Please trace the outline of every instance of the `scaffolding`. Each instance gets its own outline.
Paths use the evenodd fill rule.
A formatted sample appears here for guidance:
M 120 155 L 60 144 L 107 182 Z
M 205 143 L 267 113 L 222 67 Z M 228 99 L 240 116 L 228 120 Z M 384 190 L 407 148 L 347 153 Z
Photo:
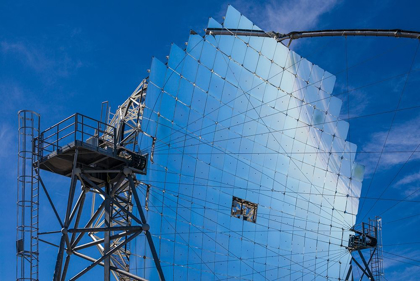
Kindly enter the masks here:
M 356 253 L 359 255 L 353 255 L 351 261 L 348 273 L 345 280 L 353 280 L 353 264 L 359 268 L 362 273 L 359 280 L 363 280 L 364 276 L 370 280 L 380 281 L 384 275 L 383 265 L 382 234 L 382 220 L 379 216 L 374 219 L 369 219 L 367 223 L 363 222 L 359 225 L 355 225 L 351 230 L 355 233 L 350 235 L 347 249 L 352 253 Z M 364 255 L 368 252 L 369 259 L 367 260 Z
M 136 176 L 146 174 L 148 154 L 142 154 L 137 145 L 138 135 L 141 131 L 140 124 L 143 109 L 142 104 L 147 86 L 145 80 L 108 121 L 107 107 L 104 122 L 77 113 L 40 132 L 40 118 L 37 113 L 30 111 L 19 111 L 19 153 L 18 192 L 17 262 L 17 280 L 38 280 L 39 272 L 39 241 L 58 248 L 53 280 L 77 280 L 95 267 L 103 266 L 103 280 L 110 280 L 112 275 L 116 280 L 146 280 L 130 272 L 130 258 L 131 254 L 129 243 L 141 234 L 144 234 L 160 280 L 165 280 L 158 256 L 137 190 L 142 184 Z M 40 174 L 41 171 L 47 171 L 55 175 L 71 179 L 68 191 L 67 203 L 64 209 L 56 208 L 56 204 Z M 40 232 L 38 216 L 39 208 L 39 186 L 43 190 L 60 227 L 57 231 Z M 71 262 L 75 257 L 88 262 L 87 266 L 75 272 Z M 91 207 L 85 208 L 90 199 Z

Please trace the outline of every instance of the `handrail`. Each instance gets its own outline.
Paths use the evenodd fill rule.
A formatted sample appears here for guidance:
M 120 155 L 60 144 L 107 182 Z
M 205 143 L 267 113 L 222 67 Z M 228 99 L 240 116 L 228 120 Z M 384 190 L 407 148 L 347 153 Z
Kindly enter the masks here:
M 113 126 L 95 119 L 92 118 L 88 116 L 79 113 L 75 113 L 70 116 L 53 125 L 49 127 L 42 132 L 44 132 L 48 131 L 66 121 L 76 116 L 77 115 L 82 117 L 83 118 L 87 118 L 87 119 L 98 123 L 107 127 L 113 127 Z
M 44 137 L 44 140 L 46 140 L 50 138 L 58 133 L 59 133 L 69 128 L 75 124 L 75 122 L 72 123 L 61 129 L 53 133 L 46 137 Z M 43 133 L 46 132 L 45 130 Z M 57 128 L 59 128 L 58 125 Z
M 72 115 L 53 125 L 44 130 L 43 133 L 52 129 L 62 123 L 72 118 L 78 114 L 79 113 L 76 113 Z
M 77 141 L 88 142 L 92 139 L 97 139 L 97 145 L 101 144 L 100 147 L 109 147 L 116 151 L 116 130 L 113 126 L 87 116 L 77 113 L 75 113 L 52 126 L 41 132 L 40 137 L 37 141 L 36 145 L 38 146 L 41 157 L 42 157 L 44 151 L 50 153 L 59 149 L 73 141 Z

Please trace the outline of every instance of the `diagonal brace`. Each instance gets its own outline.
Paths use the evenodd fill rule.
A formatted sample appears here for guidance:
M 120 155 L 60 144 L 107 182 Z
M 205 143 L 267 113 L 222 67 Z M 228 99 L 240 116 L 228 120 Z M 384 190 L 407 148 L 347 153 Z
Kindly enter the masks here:
M 158 255 L 152 238 L 150 233 L 148 229 L 145 232 L 148 242 L 155 264 L 157 270 L 161 281 L 164 281 L 165 279 Z M 130 186 L 132 190 L 141 219 L 143 224 L 147 224 L 145 215 L 144 214 L 141 203 L 140 202 L 136 188 L 132 177 L 131 174 L 128 174 L 127 177 L 130 183 Z
M 106 253 L 100 258 L 98 259 L 89 266 L 80 272 L 70 279 L 70 281 L 71 281 L 75 280 L 79 278 L 90 270 L 97 265 L 106 258 L 113 254 L 115 252 L 123 246 L 130 242 L 132 240 L 141 233 L 139 232 L 137 233 L 135 233 L 124 241 L 124 242 L 115 247 L 111 250 Z

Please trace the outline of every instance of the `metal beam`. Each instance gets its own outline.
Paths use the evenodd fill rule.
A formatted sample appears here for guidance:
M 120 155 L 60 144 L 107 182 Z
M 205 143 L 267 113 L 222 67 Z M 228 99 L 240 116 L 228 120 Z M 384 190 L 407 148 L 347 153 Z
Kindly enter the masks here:
M 64 222 L 64 228 L 68 228 L 70 221 L 70 217 L 72 209 L 73 199 L 74 199 L 75 189 L 77 181 L 76 171 L 78 154 L 78 149 L 76 148 L 74 156 L 72 171 L 70 188 L 66 214 Z
M 63 230 L 66 230 L 68 228 L 70 221 L 70 214 L 72 206 L 75 191 L 75 187 L 77 182 L 77 179 L 75 171 L 77 163 L 78 149 L 76 149 L 75 152 L 73 162 L 71 181 L 68 200 L 67 205 L 67 209 L 63 227 Z M 59 247 L 53 278 L 54 281 L 60 281 L 61 277 L 61 273 L 63 261 L 64 250 L 64 246 L 66 241 L 66 236 L 68 240 L 67 234 L 63 231 L 60 242 Z
M 157 252 L 155 248 L 153 240 L 149 231 L 149 229 L 148 228 L 145 232 L 148 242 L 155 264 L 157 270 L 159 275 L 160 280 L 163 281 L 165 280 L 164 274 L 160 264 L 160 260 L 157 254 Z M 143 224 L 147 224 L 145 215 L 144 214 L 141 203 L 140 202 L 132 176 L 130 173 L 127 177 L 129 181 L 136 203 L 141 219 L 143 223 Z
M 86 227 L 90 227 L 94 221 L 99 215 L 104 207 L 104 202 L 101 203 L 101 204 L 93 215 L 85 226 Z M 84 236 L 84 232 L 82 232 L 76 239 L 72 244 L 72 247 L 78 244 L 83 237 Z
M 104 239 L 100 239 L 98 240 L 86 243 L 82 245 L 77 246 L 72 249 L 73 251 L 78 250 L 80 250 L 86 248 L 103 243 L 104 241 Z M 133 231 L 126 231 L 121 233 L 120 233 L 116 235 L 111 236 L 110 239 L 112 240 L 117 239 L 122 237 L 127 236 L 133 233 Z
M 351 262 L 349 268 L 349 269 L 346 276 L 345 281 L 351 281 L 349 280 L 353 281 L 352 267 Z M 350 277 L 351 275 L 351 279 L 349 279 Z
M 66 277 L 68 268 L 70 261 L 70 256 L 71 255 L 67 254 L 63 269 L 63 272 L 61 277 L 61 281 L 64 281 Z
M 81 249 L 75 245 L 81 240 L 79 238 L 85 233 L 90 233 L 103 232 L 104 236 L 100 242 L 96 241 L 84 245 L 80 248 L 85 248 L 103 243 L 102 249 L 101 249 L 104 267 L 104 280 L 110 279 L 112 274 L 116 272 L 113 268 L 117 268 L 114 263 L 113 256 L 115 253 L 115 246 L 111 248 L 111 241 L 114 237 L 109 234 L 113 231 L 126 231 L 123 236 L 131 235 L 133 233 L 137 235 L 144 231 L 142 221 L 137 217 L 128 209 L 125 207 L 125 203 L 120 203 L 114 191 L 121 187 L 117 185 L 128 186 L 122 178 L 117 177 L 115 182 L 119 184 L 118 185 L 107 182 L 103 186 L 99 187 L 96 183 L 89 179 L 89 175 L 81 171 L 78 176 L 82 183 L 90 187 L 90 191 L 99 193 L 104 199 L 102 206 L 103 212 L 100 214 L 104 216 L 104 221 L 105 225 L 102 227 L 91 227 L 92 221 L 84 228 L 77 228 L 69 229 L 68 232 L 73 234 L 80 233 L 79 237 L 73 242 L 71 247 L 75 247 L 71 250 Z M 115 214 L 111 214 L 114 209 L 111 205 L 118 206 L 120 212 L 140 224 L 140 226 L 111 226 L 111 220 Z M 96 265 L 91 265 L 90 267 L 86 268 L 73 278 L 74 280 L 78 278 L 95 266 Z M 107 208 L 109 208 L 109 226 L 107 222 Z M 119 245 L 123 245 L 127 243 L 127 239 Z M 118 239 L 122 236 L 116 237 L 114 239 Z M 121 249 L 118 245 L 118 251 Z
M 111 268 L 112 270 L 121 274 L 129 277 L 135 280 L 143 281 L 147 281 L 149 280 L 140 277 L 131 273 L 113 266 L 111 266 Z M 75 255 L 82 258 L 92 262 L 93 262 L 97 261 L 95 259 L 85 255 L 78 252 L 74 252 Z M 104 265 L 102 262 L 97 265 L 104 266 Z
M 112 203 L 116 205 L 125 213 L 129 216 L 135 221 L 140 224 L 142 224 L 142 221 L 140 220 L 130 212 L 123 207 L 119 202 L 115 200 L 107 194 L 99 187 L 94 183 L 82 174 L 81 177 L 87 182 L 96 190 L 106 198 L 109 198 L 112 202 Z
M 48 241 L 38 238 L 36 239 L 39 241 L 55 247 L 59 248 L 59 245 L 57 245 Z
M 85 190 L 82 190 L 82 193 L 81 193 L 76 201 L 76 203 L 74 207 L 73 208 L 72 212 L 71 212 L 69 221 L 73 221 L 72 220 L 74 217 L 80 205 L 84 203 L 84 199 L 86 192 Z M 83 208 L 83 204 L 82 207 L 80 208 Z
M 371 254 L 371 255 L 367 264 L 369 265 L 377 249 L 378 248 L 374 248 L 374 249 Z M 362 279 L 364 275 L 364 273 L 363 273 L 360 279 Z
M 365 271 L 365 270 L 357 261 L 353 256 L 352 259 L 356 264 L 362 271 L 363 272 L 368 276 L 370 275 Z
M 87 170 L 83 169 L 82 172 L 85 173 L 119 173 L 122 171 L 120 170 L 114 170 L 116 169 L 112 170 Z
M 75 222 L 73 226 L 73 228 L 78 228 L 79 226 L 80 221 L 82 214 L 84 204 L 86 197 L 86 192 L 84 189 L 82 192 L 83 196 L 82 201 L 79 205 L 79 207 Z M 77 234 L 73 233 L 71 239 L 71 244 L 75 241 L 76 235 Z
M 367 275 L 369 279 L 374 280 L 373 274 L 372 273 L 369 268 L 369 266 L 360 250 L 358 250 L 358 252 L 361 258 L 363 263 L 364 263 L 366 270 L 368 274 L 365 275 Z
M 216 28 L 208 28 L 204 30 L 207 35 L 227 35 L 244 36 L 265 37 L 274 37 L 274 34 L 266 33 L 265 31 L 259 30 L 240 29 L 236 29 Z
M 106 227 L 82 228 L 74 229 L 70 229 L 67 231 L 71 233 L 80 232 L 102 232 L 109 231 L 107 232 L 118 231 L 141 231 L 143 230 L 142 226 L 118 226 L 116 227 Z
M 105 209 L 104 207 L 105 213 L 105 225 L 108 230 L 111 226 L 111 216 L 112 214 L 111 201 L 109 197 L 106 197 L 105 200 Z M 104 281 L 110 281 L 110 255 L 104 255 Z M 105 230 L 104 235 L 104 253 L 108 253 L 110 250 L 110 232 Z M 111 192 L 111 186 L 107 181 L 105 184 L 105 191 L 108 196 Z
M 56 216 L 57 220 L 58 220 L 61 227 L 63 228 L 63 223 L 56 209 L 48 192 L 42 180 L 38 169 L 36 169 L 36 172 L 38 176 L 39 182 L 40 182 L 46 196 Z
M 65 244 L 65 238 L 63 233 L 60 240 L 58 255 L 57 253 L 57 258 L 54 272 L 53 279 L 55 281 L 60 281 L 61 275 L 61 271 L 62 267 L 63 259 Z
M 397 29 L 348 29 L 326 30 L 304 31 L 295 31 L 285 34 L 274 32 L 266 32 L 259 30 L 236 29 L 216 28 L 206 28 L 206 34 L 211 35 L 227 35 L 244 36 L 267 37 L 276 39 L 279 43 L 285 40 L 294 40 L 302 38 L 324 37 L 341 36 L 359 36 L 392 37 L 401 38 L 420 39 L 420 32 Z
M 87 272 L 97 265 L 107 257 L 108 257 L 123 246 L 130 242 L 133 239 L 141 233 L 134 233 L 133 235 L 127 238 L 124 242 L 113 248 L 109 251 L 105 253 L 104 251 L 104 255 L 98 259 L 90 265 L 80 272 L 70 279 L 70 281 L 71 281 L 75 280 L 79 278 Z
M 288 39 L 293 40 L 303 38 L 323 37 L 342 36 L 363 36 L 388 37 L 405 38 L 416 39 L 420 39 L 420 32 L 414 31 L 410 31 L 398 29 L 392 29 L 388 30 L 382 29 L 340 29 L 336 30 L 328 30 L 306 31 L 296 31 L 285 34 L 278 34 L 279 36 L 276 40 L 280 42 Z

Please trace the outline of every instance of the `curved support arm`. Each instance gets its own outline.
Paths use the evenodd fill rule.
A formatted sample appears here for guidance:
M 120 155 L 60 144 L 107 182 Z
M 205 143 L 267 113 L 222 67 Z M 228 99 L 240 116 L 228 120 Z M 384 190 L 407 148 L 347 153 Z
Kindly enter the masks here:
M 305 31 L 295 31 L 285 34 L 274 32 L 266 32 L 259 30 L 230 29 L 221 28 L 206 28 L 206 34 L 215 35 L 227 35 L 248 36 L 267 37 L 271 37 L 275 39 L 279 42 L 286 40 L 293 40 L 303 38 L 320 37 L 343 36 L 367 36 L 390 37 L 420 39 L 420 32 L 414 31 L 410 31 L 398 29 L 347 29 L 327 30 Z
M 336 30 L 328 30 L 306 31 L 295 31 L 285 34 L 278 34 L 277 40 L 280 42 L 288 39 L 291 40 L 303 38 L 320 37 L 343 36 L 367 36 L 390 37 L 420 39 L 420 32 L 415 31 L 411 31 L 396 29 L 387 30 L 377 29 L 340 29 Z

